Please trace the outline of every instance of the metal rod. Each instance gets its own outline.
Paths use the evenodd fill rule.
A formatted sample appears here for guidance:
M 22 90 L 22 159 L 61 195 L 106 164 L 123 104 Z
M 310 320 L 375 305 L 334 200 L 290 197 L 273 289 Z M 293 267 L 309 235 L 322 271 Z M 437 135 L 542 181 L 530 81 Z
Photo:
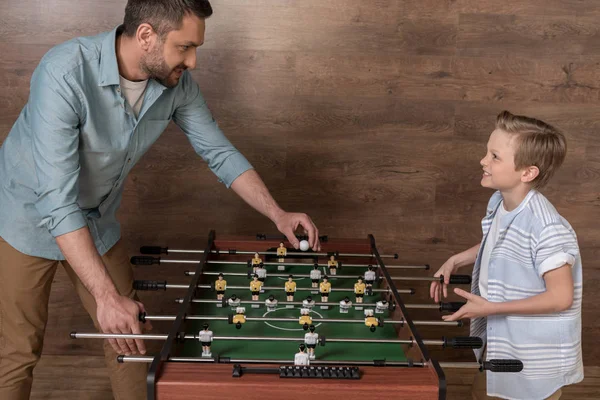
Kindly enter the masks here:
M 311 360 L 310 365 L 354 365 L 371 366 L 375 364 L 371 361 L 329 361 Z M 276 360 L 236 359 L 227 359 L 227 363 L 244 363 L 253 364 L 257 363 L 274 364 L 293 364 L 293 361 L 287 360 Z M 439 365 L 444 368 L 481 369 L 481 364 L 476 362 L 440 362 Z M 204 358 L 196 357 L 169 357 L 168 361 L 173 362 L 215 363 L 217 360 L 211 357 Z M 149 356 L 126 356 L 122 355 L 118 357 L 119 362 L 139 362 L 148 363 L 152 362 L 153 357 Z M 411 365 L 414 367 L 426 367 L 430 364 L 427 362 L 414 362 L 410 364 L 407 362 L 390 362 L 386 361 L 385 366 L 400 366 L 407 367 Z
M 462 326 L 462 321 L 423 321 L 413 320 L 414 325 L 443 326 Z M 268 317 L 245 317 L 246 321 L 279 322 L 298 322 L 298 318 Z M 313 322 L 349 323 L 365 323 L 363 319 L 338 319 L 316 318 L 312 318 Z M 229 320 L 229 317 L 224 317 L 205 315 L 187 315 L 184 319 L 191 320 L 209 320 L 216 321 Z M 148 315 L 143 318 L 152 321 L 170 321 L 175 319 L 175 316 L 148 316 Z M 384 320 L 384 324 L 396 324 L 403 325 L 407 322 L 404 320 Z
M 405 304 L 405 307 L 411 309 L 431 309 L 440 310 L 440 304 Z M 222 304 L 224 300 L 202 299 L 192 299 L 191 302 L 196 303 Z M 326 302 L 315 302 L 313 306 L 338 306 L 340 303 Z M 265 301 L 241 300 L 239 304 L 255 304 L 264 305 Z M 376 307 L 376 303 L 354 303 L 353 306 Z M 286 305 L 303 305 L 303 302 L 285 302 Z M 178 298 L 174 301 L 179 304 L 183 303 L 183 298 Z
M 315 263 L 311 263 L 273 262 L 263 262 L 263 265 L 268 266 L 299 266 L 314 267 Z M 428 270 L 430 265 L 393 265 L 387 266 L 386 264 L 386 268 L 391 269 L 417 269 Z M 238 265 L 247 265 L 247 262 L 241 261 L 210 260 L 205 263 L 218 265 L 219 264 Z M 167 263 L 186 264 L 195 264 L 199 263 L 199 260 L 173 260 L 161 258 L 160 261 L 161 264 Z M 342 263 L 342 268 L 350 267 L 353 268 L 367 268 L 372 265 L 375 269 L 380 267 L 376 264 L 360 264 Z M 328 264 L 322 263 L 317 263 L 316 265 L 320 267 L 328 267 Z M 254 254 L 252 251 L 250 254 Z
M 155 340 L 166 340 L 169 335 L 147 334 L 116 334 L 94 333 L 85 333 L 71 332 L 71 338 L 76 339 L 132 339 Z M 259 336 L 255 337 L 245 336 L 213 336 L 212 339 L 218 341 L 222 340 L 227 341 L 270 341 L 293 342 L 304 342 L 304 337 L 295 338 L 281 337 L 265 337 Z M 326 343 L 378 343 L 401 344 L 414 344 L 415 340 L 387 339 L 370 339 L 348 338 L 340 338 L 336 339 L 327 339 Z M 444 340 L 425 340 L 424 343 L 430 345 L 444 345 Z M 184 340 L 198 340 L 198 336 L 194 335 L 184 335 Z
M 215 254 L 224 254 L 231 255 L 233 251 L 234 254 L 251 255 L 257 253 L 260 255 L 273 255 L 278 256 L 277 252 L 246 251 L 238 251 L 234 249 L 228 250 L 211 250 L 210 253 Z M 293 258 L 294 257 L 315 257 L 313 256 L 327 257 L 331 254 L 327 253 L 305 252 L 287 252 L 285 257 Z M 341 257 L 374 257 L 374 254 L 350 253 L 337 253 L 336 256 Z M 205 250 L 192 250 L 172 249 L 168 248 L 168 253 L 188 253 L 203 254 Z M 395 254 L 390 255 L 381 255 L 382 258 L 392 258 L 397 259 L 399 255 Z
M 174 284 L 165 284 L 165 289 L 187 289 L 190 285 Z M 353 288 L 331 288 L 330 291 L 333 292 L 354 292 Z M 263 286 L 261 290 L 274 290 L 285 291 L 284 287 Z M 227 289 L 242 290 L 250 290 L 249 286 L 227 286 Z M 295 291 L 314 291 L 318 288 L 306 287 L 297 287 Z M 399 289 L 398 292 L 404 294 L 414 294 L 414 289 Z M 388 293 L 391 289 L 372 289 L 372 292 L 377 293 Z M 212 285 L 200 284 L 195 287 L 202 289 L 212 289 Z

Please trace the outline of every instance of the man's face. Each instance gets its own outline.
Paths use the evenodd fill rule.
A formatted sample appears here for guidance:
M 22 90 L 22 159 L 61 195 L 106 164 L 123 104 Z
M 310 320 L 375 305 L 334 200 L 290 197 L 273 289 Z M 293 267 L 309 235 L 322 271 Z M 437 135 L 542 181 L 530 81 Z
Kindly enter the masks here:
M 153 48 L 142 57 L 140 64 L 143 71 L 148 74 L 150 79 L 154 79 L 166 87 L 171 88 L 176 87 L 185 69 L 194 69 L 196 65 L 196 49 L 204 43 L 205 21 L 193 15 L 184 16 L 181 29 L 169 32 L 163 40 L 157 39 Z

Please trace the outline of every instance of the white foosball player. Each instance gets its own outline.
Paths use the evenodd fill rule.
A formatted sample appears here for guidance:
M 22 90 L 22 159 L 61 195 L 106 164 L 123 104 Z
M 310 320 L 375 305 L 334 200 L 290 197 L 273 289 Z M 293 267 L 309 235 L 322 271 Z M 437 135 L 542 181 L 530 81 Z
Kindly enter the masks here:
M 230 309 L 235 310 L 240 304 L 241 300 L 234 294 L 230 296 L 230 297 L 228 300 L 228 305 L 232 308 Z
M 382 314 L 386 312 L 389 308 L 389 303 L 385 300 L 379 300 L 381 301 L 377 301 L 376 306 L 375 313 L 378 314 Z
M 352 303 L 347 296 L 345 299 L 341 301 L 340 300 L 339 306 L 340 304 L 340 313 L 348 313 L 349 309 L 352 307 Z
M 309 354 L 305 353 L 306 348 L 306 344 L 300 344 L 299 347 L 299 352 L 295 354 L 294 361 L 294 365 L 301 366 L 307 366 L 310 364 L 309 357 L 310 359 Z
M 273 297 L 275 296 L 271 295 L 265 300 L 265 306 L 266 306 L 268 311 L 275 311 L 278 303 L 278 300 Z
M 311 309 L 314 307 L 315 303 L 315 302 L 310 295 L 307 298 L 302 301 L 302 307 L 305 308 Z
M 209 324 L 204 322 L 203 326 L 203 330 L 199 331 L 198 339 L 201 343 L 202 347 L 202 357 L 211 357 L 212 355 L 210 349 L 213 339 L 213 332 L 209 330 Z
M 308 350 L 309 358 L 312 360 L 316 359 L 315 358 L 314 352 L 318 342 L 319 336 L 318 334 L 313 331 L 315 331 L 315 327 L 314 325 L 310 325 L 309 330 L 309 332 L 305 334 L 305 336 L 304 340 Z

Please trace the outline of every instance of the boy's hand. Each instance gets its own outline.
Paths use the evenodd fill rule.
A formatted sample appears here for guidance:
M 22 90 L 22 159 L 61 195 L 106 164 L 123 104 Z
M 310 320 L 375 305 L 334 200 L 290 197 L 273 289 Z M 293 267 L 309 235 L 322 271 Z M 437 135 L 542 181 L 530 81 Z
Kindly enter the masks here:
M 433 298 L 436 303 L 441 301 L 442 299 L 440 295 L 440 286 L 442 286 L 443 296 L 445 299 L 447 296 L 447 290 L 451 274 L 452 275 L 459 268 L 457 264 L 457 260 L 455 256 L 452 256 L 445 262 L 439 270 L 435 273 L 434 277 L 440 277 L 442 274 L 444 277 L 444 284 L 442 285 L 439 281 L 435 281 L 431 283 L 430 290 L 430 297 Z
M 494 313 L 494 303 L 488 301 L 482 297 L 470 293 L 455 287 L 454 292 L 467 300 L 467 303 L 454 313 L 450 315 L 446 315 L 441 318 L 445 321 L 456 321 L 465 318 L 473 319 L 479 317 L 485 317 Z

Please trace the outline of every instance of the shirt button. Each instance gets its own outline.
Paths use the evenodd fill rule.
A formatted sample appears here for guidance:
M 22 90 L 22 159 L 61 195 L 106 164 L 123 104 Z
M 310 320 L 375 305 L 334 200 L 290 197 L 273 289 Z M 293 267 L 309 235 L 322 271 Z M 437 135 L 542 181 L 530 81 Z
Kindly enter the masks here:
M 130 157 L 127 161 L 127 163 L 131 163 L 131 159 Z

